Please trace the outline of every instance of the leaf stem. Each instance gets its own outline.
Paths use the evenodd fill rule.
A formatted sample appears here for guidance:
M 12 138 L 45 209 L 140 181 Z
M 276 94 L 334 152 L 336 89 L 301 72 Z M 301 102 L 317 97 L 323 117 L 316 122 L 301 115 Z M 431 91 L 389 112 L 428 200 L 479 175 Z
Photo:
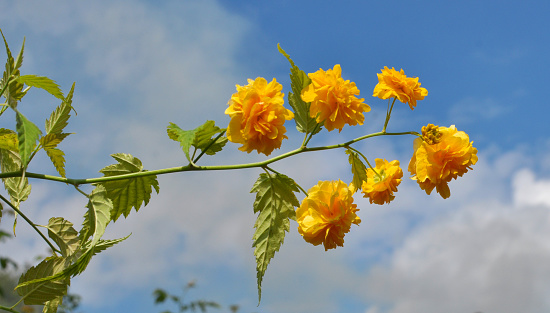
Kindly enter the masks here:
M 54 252 L 57 252 L 61 254 L 61 252 L 57 249 L 55 247 L 36 226 L 33 222 L 6 198 L 0 194 L 0 199 L 1 199 L 7 204 L 25 220 L 35 231 L 39 233 L 39 234 L 46 242 Z
M 309 142 L 312 138 L 313 136 L 316 132 L 320 124 L 318 124 L 320 123 L 316 124 L 314 128 L 307 138 L 308 139 L 304 140 L 304 143 L 303 141 L 302 147 L 306 147 Z
M 366 162 L 371 170 L 380 178 L 381 178 L 381 176 L 372 166 L 368 160 L 365 155 L 358 150 L 349 146 L 351 147 L 346 147 L 349 149 L 360 155 Z
M 388 106 L 386 118 L 383 128 L 382 132 L 386 132 L 387 125 L 389 121 L 394 104 L 397 99 L 397 98 L 394 97 L 390 108 L 389 102 L 391 99 L 388 102 Z

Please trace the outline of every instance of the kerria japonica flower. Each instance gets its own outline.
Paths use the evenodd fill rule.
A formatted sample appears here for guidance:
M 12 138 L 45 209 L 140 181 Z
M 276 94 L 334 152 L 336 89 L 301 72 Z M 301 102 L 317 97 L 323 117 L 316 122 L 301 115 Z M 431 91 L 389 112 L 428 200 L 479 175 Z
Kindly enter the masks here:
M 307 75 L 313 81 L 307 87 L 302 90 L 301 95 L 302 100 L 306 102 L 311 102 L 309 113 L 311 117 L 316 119 L 317 123 L 323 123 L 329 132 L 337 128 L 340 132 L 345 124 L 352 125 L 363 125 L 364 119 L 363 112 L 370 112 L 370 106 L 364 103 L 364 98 L 360 99 L 356 97 L 360 92 L 355 83 L 348 80 L 344 80 L 341 76 L 341 68 L 338 63 L 334 68 L 326 71 L 320 69 L 316 72 Z
M 403 172 L 399 165 L 399 160 L 394 160 L 389 163 L 386 159 L 375 159 L 376 164 L 375 171 L 371 168 L 367 168 L 367 181 L 364 181 L 361 188 L 365 198 L 368 198 L 371 204 L 373 203 L 381 205 L 385 203 L 390 203 L 395 197 L 393 193 L 397 191 L 397 186 L 402 182 Z
M 242 144 L 239 150 L 249 153 L 254 150 L 267 156 L 271 154 L 274 149 L 280 148 L 283 139 L 287 139 L 286 132 L 284 125 L 285 121 L 293 119 L 294 115 L 291 111 L 283 107 L 284 101 L 284 95 L 281 91 L 283 86 L 274 79 L 269 83 L 263 78 L 259 77 L 254 80 L 248 79 L 248 85 L 244 86 L 236 85 L 237 92 L 233 95 L 228 103 L 229 107 L 224 112 L 231 117 L 227 132 L 227 137 L 229 141 Z
M 298 230 L 305 240 L 314 245 L 324 244 L 325 250 L 336 248 L 338 246 L 343 246 L 345 233 L 349 232 L 352 223 L 357 225 L 361 222 L 360 218 L 356 215 L 357 205 L 353 203 L 352 192 L 346 184 L 340 180 L 336 181 L 320 181 L 317 185 L 308 190 L 308 196 L 302 201 L 301 206 L 297 209 L 296 214 L 298 225 Z
M 374 89 L 373 96 L 383 99 L 396 98 L 403 103 L 408 103 L 411 110 L 415 109 L 417 100 L 423 100 L 428 94 L 427 89 L 420 87 L 419 78 L 407 77 L 402 68 L 398 73 L 394 68 L 390 69 L 386 66 L 385 66 L 381 73 L 377 74 L 379 82 Z
M 445 199 L 450 197 L 450 190 L 448 184 L 451 180 L 463 175 L 478 161 L 477 150 L 472 144 L 467 134 L 462 131 L 458 131 L 454 125 L 448 127 L 441 127 L 430 124 L 422 128 L 422 138 L 416 138 L 414 141 L 414 152 L 408 167 L 412 179 L 417 181 L 421 189 L 425 190 L 428 195 L 435 189 Z

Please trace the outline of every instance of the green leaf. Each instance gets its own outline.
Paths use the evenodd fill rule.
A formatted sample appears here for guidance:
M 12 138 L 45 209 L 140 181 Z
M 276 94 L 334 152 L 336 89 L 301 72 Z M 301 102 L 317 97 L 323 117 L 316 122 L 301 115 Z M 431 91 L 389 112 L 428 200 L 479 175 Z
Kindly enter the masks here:
M 10 130 L 11 129 L 0 128 L 0 149 L 5 149 L 17 152 L 19 151 L 19 144 L 18 140 L 17 135 L 14 131 Z
M 25 95 L 26 91 L 23 91 L 23 84 L 16 79 L 21 75 L 19 69 L 22 65 L 23 55 L 25 40 L 23 40 L 23 44 L 19 54 L 18 55 L 15 61 L 13 57 L 9 48 L 6 40 L 3 34 L 0 29 L 5 45 L 7 56 L 7 60 L 5 68 L 0 86 L 3 91 L 2 95 L 6 98 L 8 105 L 14 109 L 16 109 L 18 101 Z
M 126 218 L 131 211 L 132 207 L 138 211 L 142 204 L 147 205 L 150 199 L 153 187 L 159 193 L 159 187 L 156 175 L 137 177 L 126 179 L 122 179 L 100 183 L 105 187 L 108 198 L 112 200 L 113 206 L 111 214 L 111 219 L 115 222 L 122 213 Z M 133 173 L 145 172 L 142 165 L 141 161 L 129 154 L 121 153 L 110 155 L 118 161 L 118 164 L 110 165 L 99 171 L 106 177 L 109 177 Z
M 45 136 L 41 137 L 39 141 L 42 146 L 58 172 L 62 177 L 65 177 L 65 163 L 64 152 L 56 147 L 63 139 L 67 137 L 71 133 L 50 133 Z
M 161 289 L 157 288 L 153 293 L 154 299 L 155 297 L 154 303 L 156 304 L 165 302 L 166 299 L 168 295 L 167 292 Z
M 68 257 L 75 253 L 79 247 L 80 242 L 78 236 L 78 232 L 73 228 L 73 224 L 61 217 L 52 217 L 49 221 L 47 226 L 48 232 L 48 236 L 57 244 L 60 249 L 61 253 L 63 257 Z
M 74 91 L 75 84 L 73 83 L 72 87 L 69 93 L 65 99 L 63 99 L 62 103 L 51 113 L 50 118 L 46 120 L 45 129 L 47 134 L 53 134 L 51 133 L 57 134 L 61 133 L 68 123 L 68 119 L 70 118 L 70 112 L 72 108 L 72 99 Z
M 26 200 L 30 194 L 31 190 L 31 186 L 28 182 L 28 180 L 25 176 L 23 183 L 21 183 L 21 177 L 11 177 L 9 178 L 3 178 L 4 185 L 10 196 L 12 202 L 16 204 L 22 202 Z M 4 149 L 0 149 L 0 168 L 3 173 L 12 172 L 21 170 L 21 160 L 19 154 L 16 152 Z
M 214 143 L 215 138 L 211 138 L 214 136 L 225 131 L 225 129 L 222 129 L 216 126 L 214 121 L 209 120 L 196 129 L 195 137 L 192 144 L 195 148 L 199 149 L 209 155 L 213 155 L 217 152 L 221 151 L 223 147 L 227 142 L 227 137 L 220 137 Z
M 301 95 L 302 90 L 308 86 L 311 82 L 311 80 L 304 71 L 300 70 L 295 64 L 287 53 L 283 50 L 279 44 L 278 45 L 279 52 L 285 56 L 291 64 L 290 75 L 292 92 L 288 92 L 288 98 L 289 104 L 292 108 L 295 114 L 294 118 L 297 130 L 303 133 L 310 134 L 310 133 L 317 134 L 322 128 L 322 123 L 317 123 L 316 119 L 311 117 L 309 111 L 310 107 L 310 103 L 307 103 L 302 100 Z
M 180 145 L 188 160 L 190 162 L 192 161 L 190 155 L 190 149 L 195 138 L 196 129 L 187 131 L 182 130 L 180 127 L 171 122 L 167 128 L 167 132 L 170 139 L 180 142 Z
M 254 204 L 254 212 L 259 213 L 254 226 L 256 230 L 253 236 L 254 255 L 256 256 L 257 270 L 257 279 L 259 300 L 261 300 L 261 285 L 264 274 L 270 261 L 283 243 L 285 235 L 285 231 L 289 232 L 290 226 L 290 219 L 295 219 L 295 212 L 294 207 L 298 207 L 299 203 L 294 193 L 300 190 L 292 179 L 282 174 L 270 174 L 262 173 L 252 188 L 251 192 L 255 192 L 256 196 Z
M 122 238 L 110 240 L 106 240 L 100 239 L 96 244 L 93 249 L 93 255 L 95 255 L 125 240 L 130 237 L 131 234 L 127 236 Z M 88 242 L 83 245 L 84 249 L 85 248 L 89 247 L 91 245 L 91 241 Z
M 57 171 L 62 177 L 66 177 L 65 166 L 64 152 L 62 150 L 55 148 L 47 148 L 49 149 L 45 149 L 46 153 L 52 162 Z
M 83 243 L 88 240 L 88 238 L 92 237 L 91 247 L 93 246 L 99 241 L 105 230 L 107 225 L 110 221 L 111 212 L 113 207 L 111 200 L 108 198 L 106 189 L 101 185 L 97 185 L 89 197 L 89 201 L 87 205 L 88 211 L 85 213 L 84 218 L 83 226 L 80 232 L 79 238 L 81 243 Z
M 68 279 L 62 279 L 43 281 L 36 281 L 38 280 L 47 277 L 56 275 L 62 271 L 66 263 L 66 259 L 61 257 L 52 257 L 46 259 L 34 267 L 31 267 L 27 272 L 23 274 L 19 280 L 19 284 L 16 288 L 18 294 L 24 298 L 24 303 L 28 305 L 40 305 L 46 302 L 66 294 L 69 281 Z
M 41 134 L 40 129 L 23 115 L 19 112 L 16 112 L 16 124 L 17 134 L 19 142 L 19 154 L 21 158 L 22 167 L 25 168 L 30 160 L 32 154 L 38 140 Z
M 209 155 L 213 155 L 222 150 L 222 149 L 228 141 L 226 137 L 212 138 L 215 136 L 225 131 L 227 129 L 222 129 L 216 126 L 214 121 L 208 120 L 202 125 L 192 130 L 187 131 L 183 130 L 174 123 L 170 123 L 167 128 L 167 132 L 170 139 L 180 142 L 182 148 L 186 155 L 187 159 L 191 162 L 190 150 L 191 146 L 202 151 Z
M 42 89 L 46 91 L 55 97 L 59 99 L 64 100 L 65 98 L 58 84 L 53 80 L 45 76 L 29 75 L 18 76 L 17 80 L 21 83 L 25 84 L 29 86 Z
M 353 192 L 360 190 L 363 183 L 367 181 L 366 167 L 359 157 L 357 153 L 349 149 L 347 149 L 345 153 L 349 155 L 348 160 L 351 166 L 351 171 L 353 175 L 352 181 L 354 188 Z

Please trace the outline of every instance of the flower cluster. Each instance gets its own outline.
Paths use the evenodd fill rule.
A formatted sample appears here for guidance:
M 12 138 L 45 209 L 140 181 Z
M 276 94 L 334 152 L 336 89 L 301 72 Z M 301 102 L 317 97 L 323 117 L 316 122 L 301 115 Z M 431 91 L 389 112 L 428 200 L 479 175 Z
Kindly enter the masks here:
M 296 214 L 298 225 L 298 230 L 305 240 L 314 245 L 324 244 L 325 251 L 343 245 L 345 233 L 349 232 L 352 223 L 357 225 L 361 222 L 360 218 L 356 215 L 357 205 L 353 203 L 352 192 L 344 182 L 339 181 L 320 181 L 317 185 L 308 190 L 308 196 L 302 201 L 301 206 L 297 209 Z
M 397 186 L 402 182 L 403 172 L 399 165 L 399 160 L 394 160 L 389 163 L 386 159 L 375 159 L 376 165 L 375 169 L 369 168 L 367 170 L 367 181 L 364 181 L 361 188 L 365 198 L 369 198 L 370 204 L 374 203 L 380 205 L 391 202 L 395 197 L 393 193 L 397 191 Z
M 411 110 L 415 109 L 417 100 L 423 100 L 428 94 L 427 89 L 420 87 L 419 78 L 411 78 L 407 77 L 402 69 L 398 72 L 394 68 L 390 69 L 385 66 L 381 73 L 377 74 L 379 82 L 374 89 L 373 96 L 383 99 L 395 98 L 404 103 L 408 103 Z
M 389 161 L 376 157 L 374 169 L 360 151 L 354 150 L 350 157 L 354 182 L 348 185 L 340 180 L 330 181 L 321 181 L 310 189 L 296 211 L 297 229 L 306 241 L 316 246 L 322 244 L 326 250 L 343 246 L 345 234 L 350 231 L 351 224 L 359 224 L 362 220 L 355 214 L 358 210 L 352 196 L 358 188 L 371 204 L 388 204 L 393 200 L 403 177 L 403 171 L 398 160 Z M 294 113 L 284 108 L 282 86 L 274 79 L 269 83 L 263 78 L 257 78 L 245 86 L 237 86 L 237 93 L 233 94 L 225 111 L 231 118 L 226 134 L 230 141 L 242 144 L 239 149 L 249 153 L 254 150 L 268 155 L 281 146 L 282 140 L 287 138 L 284 122 L 294 118 Z M 465 132 L 457 130 L 455 126 L 441 127 L 430 124 L 422 128 L 422 136 L 414 140 L 414 151 L 408 167 L 412 179 L 429 195 L 435 188 L 444 199 L 450 196 L 449 182 L 467 172 L 477 161 L 477 150 Z M 305 72 L 290 77 L 301 77 L 299 81 L 292 80 L 292 86 L 304 86 L 301 90 L 293 90 L 306 103 L 301 107 L 296 103 L 291 106 L 299 117 L 296 122 L 299 132 L 306 116 L 325 126 L 329 132 L 335 129 L 342 130 L 345 125 L 364 125 L 364 112 L 369 112 L 370 108 L 359 95 L 359 90 L 354 82 L 342 79 L 341 68 L 339 63 L 331 69 L 318 71 L 307 75 L 312 82 L 304 82 Z M 402 68 L 399 72 L 393 68 L 384 67 L 378 75 L 378 82 L 373 91 L 374 97 L 407 103 L 412 111 L 419 101 L 429 94 L 427 89 L 420 87 L 419 78 L 407 77 Z M 384 135 L 394 104 L 388 109 L 382 134 Z M 316 133 L 305 132 L 304 145 Z M 362 156 L 369 166 L 364 166 L 358 156 Z M 289 59 L 294 68 L 294 63 Z
M 314 73 L 307 74 L 312 81 L 308 87 L 302 90 L 301 97 L 304 102 L 311 102 L 309 114 L 311 118 L 315 118 L 318 123 L 324 122 L 325 127 L 329 132 L 337 128 L 340 132 L 345 124 L 352 125 L 363 125 L 364 119 L 363 112 L 369 112 L 371 107 L 362 102 L 365 100 L 357 98 L 359 91 L 354 82 L 346 81 L 341 77 L 341 68 L 338 63 L 334 68 L 326 71 L 321 69 Z
M 478 161 L 477 150 L 472 144 L 467 134 L 462 131 L 458 131 L 453 124 L 450 128 L 435 126 L 431 124 L 422 129 L 423 134 L 422 138 L 416 138 L 414 142 L 414 152 L 409 164 L 408 169 L 411 174 L 413 179 L 417 181 L 421 189 L 425 190 L 428 196 L 435 187 L 436 191 L 444 198 L 450 197 L 450 191 L 448 184 L 451 180 L 463 175 Z
M 270 155 L 274 149 L 280 148 L 283 139 L 288 138 L 285 134 L 287 129 L 284 126 L 285 121 L 293 119 L 294 115 L 291 111 L 283 107 L 284 99 L 284 95 L 281 91 L 283 86 L 274 79 L 269 83 L 263 78 L 259 77 L 254 80 L 249 79 L 246 86 L 236 86 L 237 92 L 232 95 L 225 113 L 231 117 L 227 132 L 227 137 L 231 142 L 243 144 L 239 149 L 248 153 L 255 150 L 266 155 Z

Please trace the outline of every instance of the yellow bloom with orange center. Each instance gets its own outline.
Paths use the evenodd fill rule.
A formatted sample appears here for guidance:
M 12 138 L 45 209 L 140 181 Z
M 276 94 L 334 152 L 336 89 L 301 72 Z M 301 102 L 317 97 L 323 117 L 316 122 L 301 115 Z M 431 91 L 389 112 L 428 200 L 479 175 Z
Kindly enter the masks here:
M 362 125 L 364 121 L 364 117 L 363 112 L 370 112 L 370 106 L 364 103 L 364 99 L 357 98 L 359 91 L 354 82 L 346 81 L 341 77 L 341 68 L 338 63 L 334 68 L 326 71 L 320 69 L 316 72 L 307 75 L 313 81 L 307 87 L 302 90 L 301 97 L 304 102 L 311 102 L 309 113 L 311 118 L 315 118 L 318 123 L 324 122 L 324 125 L 329 132 L 335 129 L 341 131 L 345 124 L 352 125 Z
M 421 83 L 418 82 L 419 78 L 415 78 L 407 77 L 402 68 L 398 73 L 394 68 L 390 69 L 386 66 L 385 66 L 381 73 L 377 74 L 379 82 L 374 89 L 373 96 L 383 99 L 396 98 L 403 103 L 408 103 L 411 110 L 415 109 L 417 100 L 423 100 L 428 93 L 427 89 L 420 87 Z
M 369 198 L 370 204 L 375 203 L 381 205 L 385 203 L 390 203 L 395 197 L 393 193 L 397 191 L 397 186 L 402 182 L 403 172 L 399 165 L 399 160 L 394 160 L 389 163 L 386 159 L 375 159 L 376 164 L 375 171 L 371 168 L 367 168 L 367 181 L 364 181 L 362 185 L 362 190 L 365 198 Z
M 360 218 L 356 215 L 357 205 L 353 203 L 352 192 L 346 184 L 340 180 L 336 181 L 320 181 L 317 185 L 308 190 L 308 196 L 302 201 L 301 205 L 296 212 L 296 216 L 298 224 L 298 230 L 305 240 L 314 245 L 324 244 L 325 251 L 343 245 L 345 233 L 349 232 L 352 222 L 357 225 L 361 222 Z
M 287 129 L 284 126 L 285 121 L 293 119 L 294 115 L 291 111 L 283 107 L 284 101 L 284 95 L 281 91 L 283 86 L 274 79 L 269 83 L 263 77 L 259 77 L 254 80 L 248 79 L 248 85 L 244 86 L 236 85 L 237 91 L 231 98 L 228 104 L 229 106 L 224 112 L 231 117 L 227 132 L 227 137 L 231 142 L 243 144 L 239 149 L 248 153 L 255 150 L 266 155 L 270 155 L 274 149 L 280 148 L 283 139 L 288 138 L 285 134 Z
M 444 198 L 450 197 L 450 190 L 448 184 L 451 180 L 463 175 L 478 161 L 477 150 L 472 144 L 467 134 L 462 131 L 458 131 L 454 125 L 450 127 L 440 127 L 431 124 L 422 128 L 423 137 L 414 139 L 414 152 L 408 167 L 409 172 L 413 175 L 412 179 L 417 181 L 420 187 L 429 195 L 434 188 Z

